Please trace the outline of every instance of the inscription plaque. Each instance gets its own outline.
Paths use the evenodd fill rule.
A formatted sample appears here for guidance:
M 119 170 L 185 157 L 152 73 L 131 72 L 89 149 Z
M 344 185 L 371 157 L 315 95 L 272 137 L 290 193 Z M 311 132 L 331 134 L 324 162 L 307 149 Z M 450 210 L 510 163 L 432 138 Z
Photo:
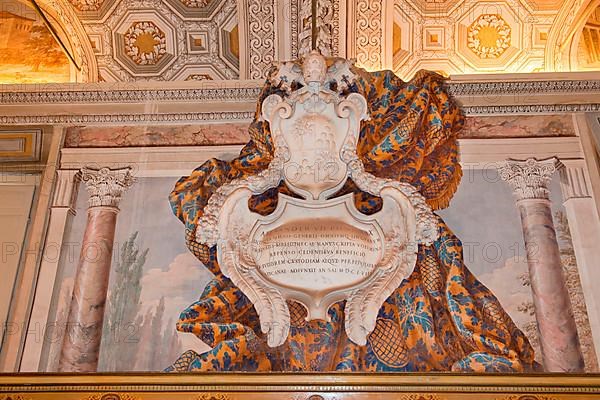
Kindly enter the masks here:
M 259 316 L 262 332 L 267 333 L 269 346 L 280 346 L 288 337 L 290 321 L 287 299 L 297 301 L 307 309 L 307 319 L 326 319 L 329 306 L 345 299 L 345 327 L 348 337 L 357 344 L 364 345 L 368 334 L 374 329 L 377 313 L 384 301 L 414 268 L 418 243 L 432 243 L 437 238 L 436 221 L 424 198 L 409 184 L 378 178 L 366 172 L 356 152 L 357 139 L 361 120 L 368 118 L 366 99 L 358 93 L 340 94 L 354 79 L 348 65 L 338 62 L 328 69 L 322 56 L 314 52 L 305 57 L 303 71 L 298 71 L 289 64 L 283 64 L 270 78 L 273 84 L 288 90 L 288 96 L 272 95 L 263 100 L 262 116 L 269 123 L 275 146 L 273 158 L 267 170 L 249 178 L 235 180 L 221 187 L 210 199 L 204 211 L 196 237 L 199 242 L 217 246 L 217 258 L 222 271 L 253 303 Z M 381 211 L 365 216 L 356 209 L 352 194 L 332 197 L 350 177 L 359 189 L 382 198 L 383 205 Z M 273 213 L 263 216 L 248 210 L 249 197 L 278 186 L 283 181 L 298 197 L 279 194 L 277 206 Z M 289 83 L 294 80 L 300 89 L 293 91 Z M 333 81 L 340 92 L 329 90 Z
M 259 252 L 256 257 L 259 270 L 268 278 L 283 285 L 305 287 L 301 282 L 309 279 L 313 291 L 317 292 L 324 289 L 348 286 L 370 275 L 378 261 L 379 244 L 372 239 L 368 232 L 360 231 L 352 226 L 332 218 L 322 218 L 288 223 L 265 234 L 259 245 Z

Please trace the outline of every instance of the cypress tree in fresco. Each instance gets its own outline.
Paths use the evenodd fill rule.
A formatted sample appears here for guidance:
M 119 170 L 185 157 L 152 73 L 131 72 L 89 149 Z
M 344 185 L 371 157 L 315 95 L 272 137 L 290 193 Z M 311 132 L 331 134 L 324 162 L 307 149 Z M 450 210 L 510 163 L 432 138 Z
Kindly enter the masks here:
M 134 232 L 121 247 L 120 256 L 113 272 L 115 276 L 114 282 L 111 288 L 106 311 L 102 342 L 102 349 L 100 359 L 100 369 L 106 371 L 121 371 L 133 369 L 131 364 L 136 358 L 141 334 L 138 316 L 140 310 L 141 278 L 149 249 L 140 252 L 136 243 L 138 232 Z
M 151 343 L 148 343 L 144 348 L 151 348 L 155 349 L 151 352 L 152 356 L 148 370 L 157 371 L 164 369 L 166 366 L 162 365 L 163 355 L 165 351 L 162 345 L 163 343 L 163 321 L 162 321 L 165 309 L 165 300 L 164 296 L 161 296 L 159 303 L 155 310 L 151 325 Z
M 182 351 L 181 346 L 181 341 L 175 328 L 175 324 L 174 319 L 170 318 L 166 326 L 165 330 L 163 334 L 163 345 L 162 347 L 165 352 L 163 355 L 163 364 L 156 366 L 162 370 L 165 368 L 164 361 L 170 362 L 178 358 Z

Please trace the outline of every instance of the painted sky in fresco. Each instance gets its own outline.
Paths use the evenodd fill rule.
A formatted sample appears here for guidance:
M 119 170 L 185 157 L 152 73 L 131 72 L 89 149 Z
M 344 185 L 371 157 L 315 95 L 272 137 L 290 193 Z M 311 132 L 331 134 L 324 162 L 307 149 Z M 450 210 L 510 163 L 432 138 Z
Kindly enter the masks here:
M 140 282 L 141 288 L 139 313 L 134 336 L 139 346 L 150 349 L 174 331 L 174 324 L 181 311 L 197 299 L 212 275 L 189 252 L 184 245 L 184 227 L 172 213 L 168 201 L 168 196 L 177 178 L 139 178 L 135 185 L 126 192 L 121 203 L 116 232 L 110 290 L 114 287 L 116 260 L 120 257 L 122 244 L 134 233 L 139 232 L 135 242 L 139 250 L 149 249 Z M 519 306 L 531 300 L 530 288 L 522 285 L 520 276 L 527 272 L 520 220 L 510 188 L 493 171 L 466 170 L 460 187 L 449 208 L 440 212 L 448 225 L 463 242 L 466 265 L 483 283 L 491 289 L 519 327 L 523 328 L 532 322 L 534 317 L 518 310 Z M 63 263 L 62 294 L 57 296 L 57 315 L 66 301 L 62 299 L 72 286 L 79 249 L 78 244 L 82 237 L 85 224 L 87 195 L 82 185 L 77 204 L 77 215 L 74 219 L 68 238 L 71 250 Z M 131 360 L 121 360 L 121 370 L 159 370 L 169 365 L 173 360 L 173 354 L 164 354 L 160 360 L 135 359 Z M 184 351 L 188 349 L 201 351 L 207 348 L 192 334 L 177 334 L 178 340 L 173 351 Z M 160 334 L 152 336 L 143 322 L 143 318 L 153 317 L 160 306 L 161 298 L 164 303 Z M 553 203 L 555 210 L 562 209 L 562 201 L 557 177 L 551 185 Z M 108 351 L 109 345 L 103 344 L 102 352 Z M 58 350 L 54 348 L 52 357 L 56 358 Z M 99 367 L 103 367 L 103 353 Z

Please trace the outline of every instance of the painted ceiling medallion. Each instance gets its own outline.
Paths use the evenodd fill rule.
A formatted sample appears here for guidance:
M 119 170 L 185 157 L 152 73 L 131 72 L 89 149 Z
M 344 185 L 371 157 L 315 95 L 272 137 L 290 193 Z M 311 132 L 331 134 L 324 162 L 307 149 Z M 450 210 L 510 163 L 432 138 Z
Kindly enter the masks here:
M 186 6 L 190 8 L 203 8 L 207 6 L 212 1 L 210 0 L 178 0 Z
M 98 11 L 104 2 L 104 0 L 69 0 L 70 3 L 79 11 Z
M 475 54 L 481 58 L 497 58 L 503 54 L 511 45 L 511 28 L 501 16 L 494 14 L 482 14 L 468 28 L 467 45 Z
M 126 54 L 138 65 L 155 65 L 166 53 L 166 36 L 153 22 L 147 21 L 133 23 L 124 35 L 125 47 Z

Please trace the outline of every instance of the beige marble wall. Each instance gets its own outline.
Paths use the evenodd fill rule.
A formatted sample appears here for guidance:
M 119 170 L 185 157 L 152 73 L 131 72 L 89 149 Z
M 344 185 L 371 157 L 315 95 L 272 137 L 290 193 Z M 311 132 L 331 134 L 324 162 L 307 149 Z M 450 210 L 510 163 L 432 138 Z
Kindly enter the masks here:
M 560 115 L 542 115 L 516 116 L 512 115 L 504 116 L 471 116 L 467 118 L 465 126 L 460 135 L 461 138 L 512 138 L 576 136 L 572 116 L 567 114 Z
M 68 128 L 65 140 L 65 147 L 132 147 L 155 146 L 180 146 L 203 145 L 232 144 L 245 144 L 249 139 L 247 123 L 224 123 L 220 124 L 185 125 L 177 126 L 109 126 L 105 127 L 95 126 L 84 126 Z

